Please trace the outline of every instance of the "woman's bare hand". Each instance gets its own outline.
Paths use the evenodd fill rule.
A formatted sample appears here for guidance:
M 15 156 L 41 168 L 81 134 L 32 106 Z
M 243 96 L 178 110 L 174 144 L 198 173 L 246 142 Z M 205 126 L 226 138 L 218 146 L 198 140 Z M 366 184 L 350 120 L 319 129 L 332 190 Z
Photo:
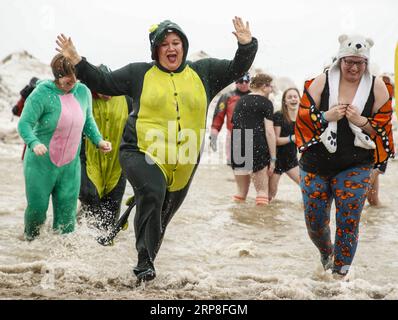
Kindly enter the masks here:
M 48 151 L 45 145 L 43 144 L 40 144 L 36 145 L 33 149 L 33 153 L 34 151 L 35 155 L 39 156 L 43 156 Z
M 58 46 L 56 49 L 59 53 L 62 53 L 65 57 L 70 59 L 74 65 L 78 64 L 81 60 L 82 59 L 80 55 L 78 54 L 76 49 L 70 37 L 67 37 L 63 34 L 61 34 L 57 36 L 57 38 L 56 42 Z
M 239 43 L 243 45 L 250 43 L 252 40 L 252 36 L 250 31 L 249 22 L 246 22 L 246 24 L 244 24 L 242 19 L 239 17 L 234 16 L 236 17 L 233 20 L 233 22 L 235 30 L 233 33 L 236 37 Z

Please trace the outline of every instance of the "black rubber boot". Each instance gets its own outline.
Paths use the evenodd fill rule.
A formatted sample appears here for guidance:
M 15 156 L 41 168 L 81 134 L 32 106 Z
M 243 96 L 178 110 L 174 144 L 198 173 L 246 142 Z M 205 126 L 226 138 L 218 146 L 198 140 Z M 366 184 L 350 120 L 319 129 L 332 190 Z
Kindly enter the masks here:
M 146 252 L 140 252 L 138 255 L 138 261 L 137 265 L 133 270 L 134 273 L 137 278 L 138 282 L 142 282 L 143 281 L 145 282 L 153 280 L 156 276 L 155 268 L 148 255 Z

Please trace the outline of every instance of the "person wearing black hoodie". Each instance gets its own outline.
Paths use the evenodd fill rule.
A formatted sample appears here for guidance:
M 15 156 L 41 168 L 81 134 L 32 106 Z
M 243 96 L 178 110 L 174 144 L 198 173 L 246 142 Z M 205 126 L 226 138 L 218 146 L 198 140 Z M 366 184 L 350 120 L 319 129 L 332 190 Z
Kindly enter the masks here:
M 242 76 L 251 66 L 257 51 L 257 41 L 251 34 L 248 22 L 244 23 L 241 18 L 235 17 L 233 21 L 238 47 L 233 60 L 222 60 L 211 58 L 204 59 L 194 62 L 186 61 L 189 44 L 187 36 L 177 24 L 168 20 L 152 26 L 149 35 L 152 63 L 132 63 L 118 70 L 109 73 L 103 72 L 78 54 L 71 39 L 62 34 L 57 37 L 58 51 L 71 58 L 75 65 L 78 76 L 90 89 L 102 94 L 114 96 L 127 95 L 133 98 L 133 110 L 128 117 L 120 148 L 120 161 L 123 171 L 133 188 L 137 207 L 134 221 L 138 262 L 133 271 L 139 281 L 149 281 L 156 277 L 154 262 L 164 236 L 166 227 L 184 200 L 199 162 L 203 141 L 208 106 L 210 102 L 219 91 Z

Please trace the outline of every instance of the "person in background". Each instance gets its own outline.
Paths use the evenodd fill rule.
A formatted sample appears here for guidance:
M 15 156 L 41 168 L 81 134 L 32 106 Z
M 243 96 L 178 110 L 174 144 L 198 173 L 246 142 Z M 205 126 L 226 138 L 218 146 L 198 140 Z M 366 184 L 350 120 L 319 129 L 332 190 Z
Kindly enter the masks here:
M 395 111 L 397 119 L 398 119 L 398 106 L 397 102 L 398 98 L 398 41 L 396 44 L 395 53 L 395 57 L 394 61 L 395 63 L 394 67 L 395 81 L 394 80 L 395 86 L 394 90 L 395 102 Z
M 70 60 L 61 54 L 57 54 L 52 60 L 51 67 L 55 79 L 41 81 L 27 99 L 18 124 L 18 131 L 27 146 L 27 150 L 24 162 L 24 170 L 27 205 L 25 212 L 25 237 L 29 242 L 39 235 L 40 228 L 45 222 L 50 196 L 52 196 L 53 210 L 53 229 L 63 233 L 69 233 L 74 231 L 78 196 L 80 187 L 80 170 L 79 151 L 82 132 L 103 152 L 111 152 L 111 143 L 104 141 L 93 119 L 91 108 L 91 94 L 88 88 L 77 81 L 74 67 Z
M 380 207 L 381 203 L 379 197 L 379 176 L 385 174 L 387 167 L 387 163 L 386 163 L 376 168 L 374 168 L 371 174 L 370 179 L 370 184 L 367 196 L 367 199 L 370 206 L 375 207 Z
M 251 34 L 248 22 L 244 23 L 241 18 L 235 17 L 233 21 L 238 47 L 233 60 L 221 60 L 212 58 L 202 59 L 194 62 L 186 61 L 189 44 L 187 36 L 176 23 L 166 20 L 152 26 L 149 31 L 149 35 L 152 63 L 133 63 L 110 73 L 102 71 L 89 63 L 78 54 L 70 38 L 60 34 L 57 39 L 58 51 L 70 57 L 78 72 L 78 76 L 88 85 L 90 89 L 105 95 L 127 95 L 133 98 L 133 112 L 129 115 L 122 139 L 119 158 L 123 171 L 133 188 L 136 202 L 136 212 L 134 222 L 138 261 L 133 271 L 139 282 L 153 280 L 156 276 L 154 264 L 168 224 L 184 200 L 199 162 L 206 122 L 207 109 L 210 102 L 219 91 L 242 76 L 251 66 L 257 51 L 257 41 Z
M 381 206 L 381 203 L 379 197 L 379 176 L 385 174 L 387 167 L 387 162 L 381 165 L 377 166 L 375 164 L 375 168 L 372 172 L 370 179 L 370 187 L 367 195 L 367 199 L 370 206 L 374 206 L 376 207 Z M 388 86 L 390 96 L 392 97 L 393 93 L 394 87 L 389 76 L 385 75 L 382 75 L 381 78 Z
M 234 202 L 244 202 L 248 194 L 251 180 L 252 178 L 256 193 L 256 205 L 261 206 L 269 204 L 269 190 L 268 186 L 269 178 L 274 171 L 276 158 L 276 147 L 275 134 L 273 126 L 273 104 L 268 98 L 272 90 L 272 77 L 266 74 L 260 73 L 252 77 L 250 85 L 251 93 L 241 98 L 236 105 L 232 119 L 231 160 L 237 186 L 237 192 L 233 197 Z
M 33 91 L 34 90 L 39 79 L 36 77 L 32 77 L 29 82 L 20 92 L 20 98 L 17 103 L 12 109 L 12 113 L 16 116 L 20 117 L 21 114 L 24 107 L 25 102 L 27 98 Z
M 241 97 L 249 93 L 250 75 L 249 73 L 245 73 L 242 77 L 235 81 L 235 89 L 224 94 L 220 97 L 218 101 L 214 112 L 213 119 L 211 127 L 210 141 L 210 145 L 213 151 L 217 151 L 217 141 L 218 135 L 222 128 L 225 120 L 226 120 L 226 128 L 227 130 L 225 147 L 226 153 L 227 164 L 231 166 L 231 158 L 230 153 L 231 143 L 232 117 L 236 104 Z
M 20 117 L 24 107 L 25 103 L 25 102 L 28 97 L 33 91 L 34 90 L 39 79 L 36 77 L 32 77 L 29 82 L 20 92 L 20 98 L 15 106 L 13 106 L 12 111 L 13 115 Z M 24 145 L 21 158 L 23 161 L 24 157 L 26 149 L 26 144 L 24 144 Z
M 282 173 L 286 173 L 289 178 L 299 185 L 299 171 L 297 153 L 295 142 L 294 128 L 300 99 L 300 93 L 297 88 L 289 88 L 284 91 L 282 97 L 281 111 L 274 112 L 273 121 L 276 139 L 277 150 L 274 174 L 270 177 L 269 184 L 269 199 L 270 201 L 276 197 L 278 186 Z
M 81 185 L 79 197 L 81 204 L 81 208 L 80 213 L 86 216 L 94 226 L 101 230 L 107 230 L 114 225 L 119 215 L 122 201 L 126 185 L 126 179 L 122 172 L 119 160 L 119 148 L 121 141 L 124 128 L 129 114 L 132 110 L 132 101 L 130 97 L 126 96 L 110 96 L 92 92 L 93 101 L 92 110 L 94 119 L 103 137 L 112 143 L 113 149 L 110 153 L 102 153 L 98 151 L 97 147 L 84 136 L 80 153 L 81 165 Z M 110 72 L 110 69 L 103 64 L 98 67 L 105 72 Z
M 302 155 L 299 162 L 300 168 L 300 183 L 304 205 L 305 220 L 309 236 L 321 254 L 321 262 L 325 270 L 331 269 L 335 278 L 340 279 L 347 275 L 354 258 L 358 242 L 360 218 L 369 187 L 371 172 L 374 166 L 378 167 L 394 154 L 394 147 L 391 126 L 392 107 L 389 92 L 382 80 L 371 75 L 368 69 L 370 49 L 373 45 L 373 40 L 359 35 L 340 35 L 339 40 L 340 46 L 336 61 L 327 72 L 323 73 L 314 79 L 306 82 L 297 117 L 295 130 L 296 144 Z M 333 200 L 336 208 L 336 233 L 333 245 L 331 238 L 329 225 L 331 207 Z

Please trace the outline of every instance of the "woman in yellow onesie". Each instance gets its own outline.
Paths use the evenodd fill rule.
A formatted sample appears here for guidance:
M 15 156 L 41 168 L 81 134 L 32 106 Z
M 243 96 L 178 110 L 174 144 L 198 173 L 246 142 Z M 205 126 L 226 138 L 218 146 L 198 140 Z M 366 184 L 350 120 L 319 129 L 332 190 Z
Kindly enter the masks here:
M 177 24 L 167 20 L 151 27 L 149 36 L 153 62 L 149 63 L 133 63 L 111 73 L 103 72 L 88 62 L 78 54 L 70 38 L 60 35 L 57 40 L 58 51 L 70 57 L 76 66 L 78 77 L 86 83 L 91 90 L 108 95 L 127 95 L 133 98 L 133 109 L 128 118 L 120 148 L 120 161 L 123 171 L 134 190 L 137 208 L 134 222 L 138 257 L 138 262 L 133 271 L 139 280 L 148 281 L 156 277 L 154 261 L 161 244 L 167 224 L 182 203 L 186 195 L 199 161 L 206 123 L 207 107 L 214 96 L 222 89 L 242 76 L 251 66 L 257 50 L 257 40 L 252 37 L 248 23 L 243 23 L 242 18 L 236 17 L 233 20 L 238 46 L 234 60 L 204 59 L 194 62 L 186 61 L 188 50 L 188 38 Z

